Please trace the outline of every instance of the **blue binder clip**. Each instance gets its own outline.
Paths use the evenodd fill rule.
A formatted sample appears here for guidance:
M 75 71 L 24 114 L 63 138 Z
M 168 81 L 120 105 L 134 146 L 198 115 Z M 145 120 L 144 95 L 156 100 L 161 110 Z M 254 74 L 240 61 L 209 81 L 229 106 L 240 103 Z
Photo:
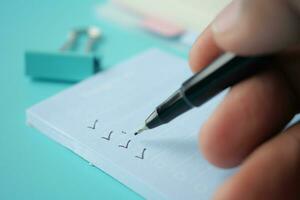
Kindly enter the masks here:
M 67 40 L 60 49 L 60 52 L 50 52 L 28 51 L 25 53 L 25 57 L 26 75 L 27 75 L 35 79 L 51 80 L 60 81 L 64 81 L 73 82 L 82 80 L 100 71 L 100 60 L 94 55 L 92 53 L 96 44 L 101 36 L 101 31 L 96 27 L 90 27 L 87 29 L 77 29 L 70 32 Z M 72 52 L 74 49 L 78 40 L 81 35 L 87 35 L 88 39 L 86 47 L 84 54 L 76 53 Z

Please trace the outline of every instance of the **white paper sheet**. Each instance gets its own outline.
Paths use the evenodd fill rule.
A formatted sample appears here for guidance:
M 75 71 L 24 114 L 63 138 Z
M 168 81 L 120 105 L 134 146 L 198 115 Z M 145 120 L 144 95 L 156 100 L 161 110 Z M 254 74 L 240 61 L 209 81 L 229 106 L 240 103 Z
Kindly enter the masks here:
M 76 153 L 99 168 L 112 176 L 147 199 L 209 199 L 219 184 L 232 174 L 234 170 L 221 170 L 210 165 L 202 156 L 197 147 L 197 137 L 199 129 L 223 97 L 223 93 L 201 107 L 184 114 L 168 124 L 146 132 L 137 136 L 132 135 L 142 125 L 143 121 L 152 110 L 163 100 L 179 87 L 182 82 L 191 75 L 186 61 L 156 49 L 152 49 L 126 61 L 71 88 L 34 106 L 27 110 L 27 120 L 29 124 Z M 111 132 L 109 140 L 107 138 Z

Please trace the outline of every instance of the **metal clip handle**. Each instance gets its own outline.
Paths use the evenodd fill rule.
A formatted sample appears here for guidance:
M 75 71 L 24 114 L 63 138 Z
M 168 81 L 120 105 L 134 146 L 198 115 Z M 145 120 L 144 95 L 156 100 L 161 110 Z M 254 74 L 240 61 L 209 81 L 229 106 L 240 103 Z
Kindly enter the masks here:
M 78 40 L 80 35 L 86 34 L 88 37 L 88 39 L 85 51 L 88 53 L 92 52 L 98 40 L 100 39 L 101 35 L 101 30 L 98 28 L 94 26 L 92 26 L 86 29 L 76 29 L 72 30 L 69 34 L 66 42 L 64 43 L 60 49 L 60 51 L 64 51 L 71 50 L 73 49 Z
M 87 30 L 88 38 L 86 49 L 86 52 L 91 52 L 94 50 L 94 46 L 95 47 L 97 42 L 100 38 L 102 33 L 101 34 L 101 30 L 96 27 L 92 26 L 94 27 L 91 27 Z

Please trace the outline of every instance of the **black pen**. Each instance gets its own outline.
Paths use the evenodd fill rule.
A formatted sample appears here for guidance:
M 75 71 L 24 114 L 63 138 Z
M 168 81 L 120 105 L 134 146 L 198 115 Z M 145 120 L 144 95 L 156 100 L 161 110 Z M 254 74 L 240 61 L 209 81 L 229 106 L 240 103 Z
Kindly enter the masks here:
M 225 53 L 203 69 L 184 82 L 181 87 L 162 103 L 146 118 L 144 127 L 138 130 L 135 134 L 136 136 L 145 130 L 154 128 L 169 122 L 178 116 L 195 107 L 200 106 L 207 101 L 225 89 L 254 74 L 259 70 L 261 64 L 265 63 L 268 59 L 268 56 L 259 56 L 247 57 L 237 56 L 231 53 Z

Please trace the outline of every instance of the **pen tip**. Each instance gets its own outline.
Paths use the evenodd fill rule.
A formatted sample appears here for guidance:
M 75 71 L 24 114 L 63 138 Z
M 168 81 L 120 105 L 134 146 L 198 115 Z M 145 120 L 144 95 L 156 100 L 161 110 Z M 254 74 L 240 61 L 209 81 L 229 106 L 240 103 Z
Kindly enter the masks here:
M 148 129 L 147 125 L 146 127 L 145 125 L 144 127 L 135 132 L 134 135 L 137 135 Z

